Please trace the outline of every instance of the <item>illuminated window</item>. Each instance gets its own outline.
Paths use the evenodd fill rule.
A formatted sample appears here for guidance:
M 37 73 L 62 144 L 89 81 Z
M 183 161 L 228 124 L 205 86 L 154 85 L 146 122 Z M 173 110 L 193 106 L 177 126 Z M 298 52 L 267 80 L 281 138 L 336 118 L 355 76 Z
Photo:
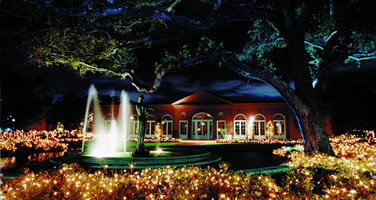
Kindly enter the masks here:
M 186 120 L 180 120 L 179 123 L 179 134 L 182 135 L 187 135 L 188 131 L 188 121 Z
M 196 113 L 192 118 L 192 139 L 213 139 L 213 122 L 212 117 L 210 114 L 206 113 Z
M 253 124 L 254 129 L 253 127 L 254 134 L 256 136 L 265 136 L 265 125 L 266 121 L 264 116 L 261 114 L 257 114 L 254 119 Z
M 236 114 L 234 121 L 234 125 L 235 135 L 246 135 L 246 117 L 242 114 L 238 114 L 237 116 Z
M 153 115 L 149 115 L 147 116 L 146 131 L 146 136 L 150 136 L 154 135 L 154 132 L 156 123 L 156 119 Z
M 163 135 L 172 135 L 172 121 L 173 123 L 172 118 L 170 115 L 164 115 L 162 118 L 162 125 Z
M 195 114 L 193 117 L 193 119 L 212 119 L 211 115 L 207 113 L 197 113 L 199 114 Z
M 276 114 L 273 118 L 274 131 L 274 135 L 277 136 L 284 136 L 286 132 L 285 127 L 286 129 L 285 122 L 285 117 L 281 114 Z
M 227 133 L 226 125 L 226 121 L 224 120 L 218 120 L 217 123 L 217 137 L 218 139 L 220 135 L 221 138 L 224 138 L 224 135 L 228 134 Z
M 131 116 L 130 119 L 129 124 L 130 122 L 130 131 L 129 133 L 133 135 L 137 135 L 137 131 L 138 123 L 137 116 L 133 115 L 135 116 Z
M 110 115 L 105 116 L 104 119 L 104 129 L 105 133 L 110 133 L 111 131 L 111 127 L 112 127 L 111 125 L 113 120 L 114 120 L 112 115 L 108 114 Z

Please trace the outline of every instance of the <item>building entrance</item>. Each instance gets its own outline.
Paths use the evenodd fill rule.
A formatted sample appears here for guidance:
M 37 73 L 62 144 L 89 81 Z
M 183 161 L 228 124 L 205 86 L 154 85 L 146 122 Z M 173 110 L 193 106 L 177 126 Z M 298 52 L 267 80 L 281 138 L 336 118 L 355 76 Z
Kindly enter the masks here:
M 194 116 L 192 120 L 193 125 L 192 126 L 193 128 L 192 139 L 208 140 L 212 140 L 213 138 L 213 120 L 211 115 L 207 113 L 199 113 L 195 115 Z

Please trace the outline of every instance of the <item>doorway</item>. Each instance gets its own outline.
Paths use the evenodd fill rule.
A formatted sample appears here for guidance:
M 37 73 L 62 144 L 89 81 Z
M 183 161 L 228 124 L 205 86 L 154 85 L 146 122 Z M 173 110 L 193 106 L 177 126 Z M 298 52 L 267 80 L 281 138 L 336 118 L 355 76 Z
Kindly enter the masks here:
M 213 138 L 213 120 L 211 115 L 207 113 L 198 113 L 194 115 L 192 120 L 193 126 L 192 125 L 193 128 L 192 139 L 207 140 L 212 140 Z

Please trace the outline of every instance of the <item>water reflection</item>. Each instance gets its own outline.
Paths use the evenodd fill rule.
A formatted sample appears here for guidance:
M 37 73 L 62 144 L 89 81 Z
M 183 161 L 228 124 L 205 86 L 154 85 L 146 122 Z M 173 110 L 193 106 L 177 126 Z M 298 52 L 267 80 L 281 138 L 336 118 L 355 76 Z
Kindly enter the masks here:
M 0 168 L 3 169 L 11 168 L 15 167 L 16 161 L 16 157 L 14 156 L 12 157 L 10 157 L 0 158 Z
M 22 167 L 33 166 L 47 162 L 51 159 L 54 158 L 58 158 L 63 156 L 65 152 L 45 152 L 43 153 L 38 153 L 27 155 L 22 156 L 22 155 L 17 156 L 0 158 L 0 168 L 3 169 L 11 169 L 17 167 Z

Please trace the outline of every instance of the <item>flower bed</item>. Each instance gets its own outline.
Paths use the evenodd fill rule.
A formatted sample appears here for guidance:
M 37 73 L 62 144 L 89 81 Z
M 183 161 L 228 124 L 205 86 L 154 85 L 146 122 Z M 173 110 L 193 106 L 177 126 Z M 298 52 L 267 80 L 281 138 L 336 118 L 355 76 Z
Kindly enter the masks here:
M 29 154 L 43 152 L 59 152 L 67 150 L 68 145 L 63 143 L 62 144 L 63 140 L 54 136 L 62 136 L 60 135 L 55 135 L 53 131 L 30 131 L 26 132 L 16 130 L 18 131 L 5 131 L 1 132 L 0 137 L 0 148 L 2 157 L 15 155 L 16 154 L 22 154 L 26 153 Z
M 276 139 L 266 140 L 261 140 L 243 139 L 218 139 L 217 138 L 216 143 L 236 143 L 253 144 L 283 144 L 290 145 L 299 144 L 303 144 L 303 140 L 282 140 Z
M 342 136 L 331 139 L 331 143 L 338 157 L 328 156 L 320 153 L 306 154 L 297 147 L 293 152 L 278 155 L 289 157 L 290 161 L 288 165 L 298 168 L 284 173 L 268 175 L 257 174 L 248 176 L 243 172 L 230 170 L 227 164 L 222 164 L 220 169 L 191 167 L 156 169 L 147 169 L 140 171 L 98 171 L 94 173 L 90 173 L 83 170 L 76 165 L 64 165 L 60 168 L 51 172 L 27 173 L 17 178 L 4 182 L 1 187 L 2 194 L 7 199 L 148 199 L 270 199 L 376 199 L 376 191 L 375 187 L 376 177 L 376 149 L 374 144 L 370 144 L 361 139 L 354 136 Z M 274 152 L 283 152 L 283 147 Z
M 145 138 L 144 141 L 146 143 L 151 143 L 166 142 L 180 142 L 183 140 L 179 138 L 172 138 L 162 137 L 162 139 L 161 137 L 159 141 L 158 138 Z M 131 138 L 128 138 L 129 141 L 137 142 L 137 138 L 133 138 L 135 137 Z
M 2 157 L 9 156 L 17 154 L 25 153 L 29 154 L 33 153 L 46 152 L 57 152 L 66 151 L 68 147 L 68 145 L 60 142 L 60 141 L 52 139 L 12 139 L 8 140 L 2 140 L 0 143 L 0 148 Z
M 369 142 L 363 138 L 352 135 L 343 135 L 329 139 L 336 156 L 330 156 L 320 153 L 312 153 L 310 156 L 302 151 L 292 151 L 286 154 L 286 146 L 276 150 L 272 153 L 281 156 L 289 157 L 289 166 L 298 167 L 298 170 L 290 171 L 284 178 L 284 183 L 291 186 L 293 190 L 289 191 L 303 196 L 319 198 L 320 196 L 331 199 L 376 199 L 376 190 L 375 186 L 376 180 L 376 149 L 374 144 Z

